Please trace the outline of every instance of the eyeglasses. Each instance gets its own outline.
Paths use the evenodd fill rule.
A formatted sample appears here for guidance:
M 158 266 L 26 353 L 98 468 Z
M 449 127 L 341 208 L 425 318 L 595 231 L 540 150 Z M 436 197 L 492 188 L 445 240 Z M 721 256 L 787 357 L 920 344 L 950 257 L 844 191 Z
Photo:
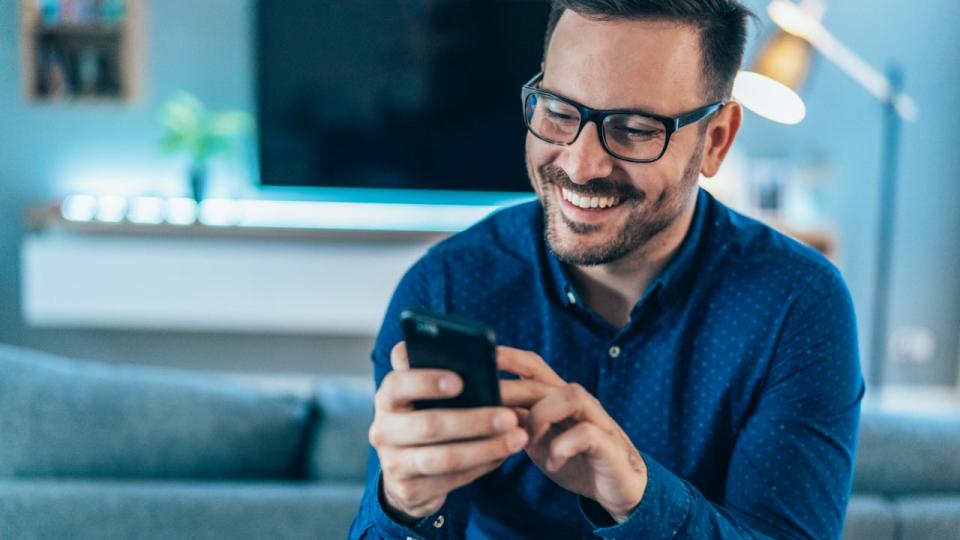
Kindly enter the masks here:
M 622 109 L 604 110 L 592 109 L 576 102 L 538 88 L 543 76 L 541 71 L 522 87 L 522 95 L 524 119 L 527 129 L 536 137 L 551 144 L 566 146 L 573 144 L 587 123 L 593 121 L 597 127 L 602 146 L 612 156 L 625 161 L 637 163 L 648 163 L 660 159 L 666 151 L 671 135 L 682 127 L 698 122 L 719 110 L 726 104 L 722 101 L 706 106 L 674 118 L 650 114 L 640 110 Z

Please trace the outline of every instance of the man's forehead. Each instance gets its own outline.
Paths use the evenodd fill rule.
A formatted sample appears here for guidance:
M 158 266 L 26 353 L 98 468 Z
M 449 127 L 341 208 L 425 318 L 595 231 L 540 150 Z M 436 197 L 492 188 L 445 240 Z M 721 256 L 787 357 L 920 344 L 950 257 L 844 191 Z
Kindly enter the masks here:
M 683 112 L 702 105 L 703 95 L 700 44 L 699 34 L 695 26 L 667 20 L 593 19 L 568 10 L 560 18 L 552 36 L 545 62 L 544 88 L 558 92 L 594 108 L 638 108 L 662 113 Z

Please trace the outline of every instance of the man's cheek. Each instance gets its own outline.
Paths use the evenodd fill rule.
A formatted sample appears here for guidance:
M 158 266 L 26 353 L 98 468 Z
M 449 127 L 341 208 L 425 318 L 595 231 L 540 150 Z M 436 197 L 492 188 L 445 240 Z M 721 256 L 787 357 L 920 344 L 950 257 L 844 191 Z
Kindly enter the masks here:
M 542 182 L 533 163 L 531 155 L 528 148 L 526 163 L 526 166 L 529 179 L 531 185 L 538 197 L 542 197 Z

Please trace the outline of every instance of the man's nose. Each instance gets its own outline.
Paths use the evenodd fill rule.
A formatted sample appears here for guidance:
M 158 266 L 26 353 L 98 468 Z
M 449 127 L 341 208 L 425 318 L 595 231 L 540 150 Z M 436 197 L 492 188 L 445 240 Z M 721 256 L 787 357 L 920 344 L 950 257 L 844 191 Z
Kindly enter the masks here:
M 574 143 L 564 148 L 560 162 L 562 168 L 574 183 L 584 184 L 593 179 L 607 177 L 612 173 L 614 165 L 613 158 L 604 148 L 601 142 L 597 124 L 591 121 L 586 124 Z

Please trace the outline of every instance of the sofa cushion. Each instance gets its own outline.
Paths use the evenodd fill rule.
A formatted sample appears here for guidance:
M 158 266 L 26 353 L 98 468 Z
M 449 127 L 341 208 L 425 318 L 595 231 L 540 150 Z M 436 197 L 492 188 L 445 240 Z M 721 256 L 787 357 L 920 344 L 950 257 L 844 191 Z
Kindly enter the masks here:
M 264 540 L 309 540 L 346 538 L 363 493 L 363 483 L 263 482 L 195 482 L 130 480 L 124 481 L 104 480 L 0 479 L 0 537 L 5 539 L 30 540 L 66 539 L 75 540 Z
M 4 426 L 0 450 L 0 476 L 108 477 L 119 478 L 290 478 L 302 475 L 307 428 L 314 410 L 311 399 L 265 393 L 210 375 L 141 366 L 125 366 L 76 361 L 48 354 L 0 345 L 0 426 Z
M 925 496 L 914 496 L 904 497 L 896 501 L 895 506 L 898 522 L 899 538 L 906 540 L 933 540 L 960 539 L 960 495 Z
M 308 463 L 308 477 L 320 480 L 364 480 L 369 447 L 368 430 L 373 418 L 373 382 L 367 378 L 362 379 L 347 377 L 325 377 L 316 381 L 314 388 L 318 411 Z
M 864 410 L 861 419 L 860 434 L 854 479 L 854 492 L 869 492 L 892 496 L 910 493 L 935 493 L 960 492 L 960 416 L 951 413 L 938 416 L 889 413 L 873 410 Z
M 847 508 L 842 535 L 842 540 L 894 540 L 896 536 L 896 521 L 892 503 L 879 497 L 871 496 L 855 496 L 851 498 Z

